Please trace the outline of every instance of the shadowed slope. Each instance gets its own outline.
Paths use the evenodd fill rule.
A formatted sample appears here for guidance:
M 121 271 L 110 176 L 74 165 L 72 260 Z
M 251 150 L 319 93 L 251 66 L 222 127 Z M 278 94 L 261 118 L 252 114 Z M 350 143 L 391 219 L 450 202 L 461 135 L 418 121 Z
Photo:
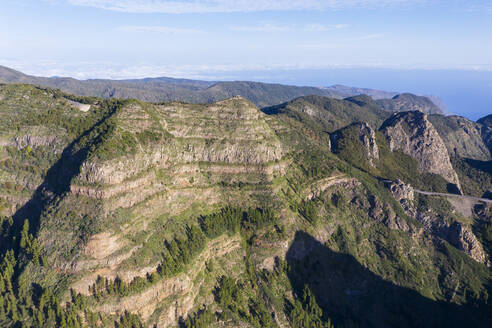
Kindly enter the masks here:
M 298 296 L 307 284 L 313 292 L 326 317 L 332 318 L 336 326 L 367 327 L 488 327 L 492 324 L 490 316 L 486 315 L 486 305 L 480 304 L 475 307 L 458 305 L 429 299 L 413 290 L 398 286 L 391 282 L 384 280 L 364 267 L 351 255 L 333 252 L 310 235 L 302 231 L 298 231 L 287 253 L 286 257 L 290 267 L 289 277 Z M 482 314 L 477 310 L 482 307 Z

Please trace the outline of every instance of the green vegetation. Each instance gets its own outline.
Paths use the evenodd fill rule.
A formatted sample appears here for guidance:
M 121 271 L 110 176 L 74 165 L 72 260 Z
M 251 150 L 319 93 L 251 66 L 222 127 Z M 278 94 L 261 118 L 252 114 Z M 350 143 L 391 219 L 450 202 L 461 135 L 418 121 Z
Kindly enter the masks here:
M 297 299 L 295 301 L 290 312 L 290 320 L 292 324 L 292 327 L 299 328 L 332 328 L 334 327 L 329 319 L 327 322 L 323 322 L 322 319 L 323 312 L 317 303 L 315 296 L 307 284 L 303 290 L 302 301 Z
M 492 161 L 482 161 L 463 158 L 455 157 L 451 157 L 452 164 L 460 179 L 464 194 L 479 197 L 484 197 L 488 191 L 492 191 Z M 491 198 L 490 194 L 487 198 Z
M 36 267 L 43 271 L 48 269 L 44 268 L 44 261 L 40 256 L 41 250 L 37 240 L 29 232 L 29 225 L 27 219 L 18 238 L 13 237 L 8 244 L 4 244 L 9 239 L 3 234 L 2 260 L 0 264 L 0 325 L 7 327 L 59 327 L 63 328 L 74 327 L 82 327 L 84 322 L 80 313 L 87 310 L 84 298 L 79 295 L 72 294 L 71 302 L 62 307 L 58 298 L 50 288 L 45 288 L 35 283 L 28 282 L 20 278 L 21 269 L 28 265 Z M 2 231 L 8 231 L 12 224 L 12 220 L 3 220 Z M 4 247 L 7 245 L 14 245 L 11 249 Z
M 374 176 L 389 180 L 394 180 L 398 178 L 406 182 L 419 189 L 437 192 L 448 192 L 448 183 L 445 179 L 438 175 L 430 173 L 421 173 L 418 168 L 418 163 L 414 159 L 400 151 L 391 151 L 389 147 L 388 142 L 381 132 L 376 132 L 376 140 L 379 150 L 379 159 L 372 159 L 373 165 L 371 165 L 364 146 L 360 140 L 357 126 L 353 125 L 338 131 L 339 135 L 338 139 L 336 152 L 338 156 L 354 166 Z
M 419 110 L 425 113 L 430 114 L 442 114 L 442 110 L 432 102 L 430 98 L 423 96 L 419 96 L 407 93 L 403 93 L 395 96 L 391 99 L 381 99 L 376 101 L 379 106 L 383 109 L 387 111 L 394 112 L 402 111 Z
M 143 328 L 144 326 L 141 322 L 139 317 L 138 316 L 125 311 L 125 313 L 121 316 L 120 321 L 115 324 L 115 328 Z
M 216 322 L 216 318 L 214 313 L 209 309 L 205 308 L 193 314 L 188 316 L 186 320 L 181 321 L 181 326 L 185 328 L 206 328 L 211 326 Z
M 417 196 L 414 202 L 397 202 L 383 180 L 399 178 L 425 190 L 445 191 L 447 184 L 440 176 L 420 174 L 414 160 L 398 151 L 391 152 L 383 135 L 376 131 L 379 159 L 367 157 L 359 131 L 350 126 L 340 131 L 340 141 L 331 152 L 328 133 L 357 119 L 368 120 L 375 128 L 388 114 L 379 110 L 371 99 L 361 96 L 338 100 L 307 96 L 262 114 L 239 98 L 216 106 L 177 104 L 153 105 L 134 100 L 108 100 L 76 97 L 48 89 L 12 85 L 0 87 L 0 116 L 8 121 L 0 123 L 0 209 L 2 215 L 0 222 L 0 327 L 139 327 L 170 325 L 185 327 L 306 327 L 321 328 L 367 326 L 421 327 L 462 325 L 490 327 L 490 269 L 447 242 L 446 230 L 453 221 L 470 224 L 489 255 L 492 236 L 489 207 L 477 209 L 473 221 L 459 216 L 449 202 L 440 197 Z M 487 164 L 463 162 L 470 167 L 468 188 L 486 190 Z M 90 112 L 81 112 L 66 100 L 92 104 Z M 236 124 L 237 117 L 252 115 L 246 124 Z
M 486 138 L 481 135 L 481 131 L 486 130 L 480 124 L 469 120 L 463 117 L 452 115 L 448 116 L 440 115 L 429 115 L 428 118 L 443 140 L 451 157 L 459 157 L 472 159 L 486 161 L 491 159 L 491 153 L 487 146 Z
M 384 111 L 368 96 L 361 96 L 353 97 L 342 100 L 325 97 L 315 96 L 308 96 L 299 98 L 284 104 L 263 109 L 268 114 L 272 114 L 278 116 L 282 119 L 290 118 L 300 122 L 314 130 L 329 132 L 333 132 L 354 122 L 367 122 L 372 128 L 377 129 L 390 114 Z M 311 111 L 306 111 L 307 107 Z
M 147 274 L 146 278 L 138 277 L 128 284 L 124 282 L 118 277 L 114 280 L 110 280 L 103 277 L 98 277 L 97 281 L 88 289 L 96 300 L 101 300 L 108 296 L 114 295 L 125 296 L 141 292 L 152 284 L 164 278 L 169 278 L 185 270 L 186 266 L 190 264 L 204 249 L 209 239 L 215 238 L 225 233 L 234 234 L 240 232 L 246 236 L 263 227 L 276 223 L 276 217 L 274 213 L 271 209 L 255 209 L 251 208 L 244 211 L 237 208 L 227 207 L 216 213 L 200 217 L 198 220 L 199 225 L 186 226 L 184 238 L 176 238 L 164 241 L 163 245 L 163 258 L 156 271 L 151 273 Z

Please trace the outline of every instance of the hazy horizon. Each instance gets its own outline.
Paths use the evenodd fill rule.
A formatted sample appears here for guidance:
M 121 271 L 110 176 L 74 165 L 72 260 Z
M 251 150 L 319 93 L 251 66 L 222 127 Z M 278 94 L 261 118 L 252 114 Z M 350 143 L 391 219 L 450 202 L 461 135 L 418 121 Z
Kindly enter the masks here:
M 95 78 L 121 79 L 163 76 L 207 80 L 249 80 L 289 84 L 323 86 L 335 84 L 441 96 L 450 112 L 476 119 L 491 112 L 492 72 L 492 4 L 486 0 L 282 0 L 58 0 L 3 0 L 0 5 L 0 64 L 30 74 L 42 76 L 68 76 L 80 79 Z
M 276 83 L 301 86 L 325 87 L 338 84 L 354 87 L 376 89 L 399 93 L 408 92 L 423 95 L 437 96 L 442 99 L 448 110 L 447 114 L 454 114 L 466 117 L 475 121 L 487 115 L 492 113 L 492 71 L 462 70 L 426 70 L 367 68 L 334 68 L 330 69 L 323 69 L 259 70 L 226 72 L 226 71 L 204 73 L 194 76 L 165 75 L 156 74 L 149 76 L 143 75 L 122 77 L 118 80 L 135 78 L 158 77 L 163 77 L 195 79 L 210 81 L 253 81 L 269 83 Z M 9 67 L 26 74 L 47 77 L 55 77 L 39 70 L 29 71 L 23 71 L 21 67 Z M 109 76 L 98 76 L 83 78 L 62 74 L 57 77 L 71 77 L 81 79 L 116 79 Z

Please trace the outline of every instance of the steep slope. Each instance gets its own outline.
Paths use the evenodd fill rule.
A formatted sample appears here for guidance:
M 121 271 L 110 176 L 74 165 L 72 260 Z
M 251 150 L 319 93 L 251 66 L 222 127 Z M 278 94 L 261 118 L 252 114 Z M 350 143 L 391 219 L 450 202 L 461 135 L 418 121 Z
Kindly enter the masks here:
M 488 127 L 492 127 L 492 114 L 490 114 L 478 120 L 477 122 L 484 125 Z
M 0 325 L 36 327 L 177 327 L 269 327 L 395 326 L 424 327 L 463 325 L 490 327 L 490 282 L 488 226 L 492 210 L 482 203 L 472 218 L 463 217 L 441 197 L 413 195 L 411 186 L 387 185 L 380 173 L 393 172 L 419 176 L 417 161 L 396 150 L 392 152 L 382 133 L 361 122 L 341 130 L 332 154 L 328 133 L 302 121 L 279 115 L 266 115 L 240 96 L 207 105 L 177 103 L 151 104 L 129 99 L 124 101 L 74 97 L 60 92 L 23 85 L 9 85 L 0 87 L 1 142 L 0 178 L 18 183 L 18 187 L 1 191 L 9 204 L 19 191 L 26 195 L 13 206 L 7 206 L 0 227 Z M 359 111 L 368 110 L 361 97 L 335 102 Z M 345 149 L 368 149 L 355 166 Z M 38 178 L 31 187 L 26 173 Z M 91 106 L 87 111 L 80 110 L 82 102 Z M 361 164 L 371 158 L 367 169 Z M 53 154 L 45 164 L 42 159 Z
M 490 152 L 492 153 L 492 114 L 479 119 L 477 122 L 483 126 L 482 133 L 482 137 L 486 146 L 487 146 Z
M 331 147 L 332 152 L 348 163 L 383 180 L 391 180 L 400 179 L 419 189 L 431 191 L 448 192 L 448 183 L 442 176 L 428 172 L 421 172 L 418 161 L 402 151 L 401 149 L 391 149 L 388 141 L 381 131 L 376 131 L 365 123 L 356 122 L 349 125 L 336 131 L 330 135 Z
M 375 131 L 365 123 L 360 123 L 356 122 L 331 134 L 330 137 L 332 152 L 338 154 L 345 152 L 359 155 L 372 166 L 374 166 L 374 161 L 379 160 L 379 148 L 377 144 Z M 362 149 L 347 149 L 351 146 L 347 143 L 351 141 L 360 142 L 362 147 Z
M 381 106 L 382 109 L 392 112 L 411 111 L 418 110 L 428 114 L 443 114 L 442 110 L 432 102 L 430 98 L 423 96 L 418 96 L 408 93 L 402 93 L 404 94 L 399 94 L 390 99 L 380 99 L 375 101 Z
M 417 160 L 420 171 L 439 174 L 449 182 L 459 186 L 460 185 L 458 177 L 451 164 L 447 149 L 444 143 L 436 130 L 428 119 L 426 114 L 418 111 L 408 112 L 396 113 L 384 122 L 380 129 L 389 141 L 389 146 L 391 150 L 401 149 L 406 154 Z
M 484 125 L 469 120 L 463 117 L 457 116 L 429 115 L 428 118 L 443 140 L 451 156 L 455 156 L 485 161 L 491 159 L 491 154 L 489 149 L 482 136 L 486 128 Z

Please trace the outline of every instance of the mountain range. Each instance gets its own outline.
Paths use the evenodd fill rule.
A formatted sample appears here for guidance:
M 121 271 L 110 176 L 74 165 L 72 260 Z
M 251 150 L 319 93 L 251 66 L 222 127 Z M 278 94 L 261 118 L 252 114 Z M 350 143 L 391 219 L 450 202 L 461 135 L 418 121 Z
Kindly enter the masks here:
M 132 81 L 77 80 L 61 78 L 33 78 L 3 68 L 0 103 L 0 327 L 474 327 L 492 327 L 490 294 L 492 290 L 492 120 L 490 115 L 474 122 L 462 117 L 440 115 L 430 99 L 413 95 L 388 93 L 337 86 L 328 89 L 296 87 L 249 82 L 205 82 L 185 80 L 151 79 Z M 335 97 L 309 93 L 333 92 Z
M 400 95 L 398 93 L 364 88 L 359 88 L 336 85 L 328 87 L 305 87 L 244 81 L 220 82 L 167 78 L 167 77 L 121 80 L 96 79 L 80 80 L 72 78 L 54 77 L 50 78 L 31 76 L 0 65 L 0 83 L 28 83 L 45 87 L 56 88 L 69 93 L 81 96 L 90 96 L 106 98 L 120 98 L 124 99 L 133 98 L 149 102 L 157 102 L 180 101 L 195 103 L 208 103 L 222 100 L 239 95 L 249 100 L 260 108 L 276 105 L 303 96 L 314 95 L 327 96 L 335 98 L 344 98 L 364 94 L 368 95 L 375 99 L 381 99 L 381 105 L 391 111 L 410 107 L 432 113 L 440 113 L 444 112 L 428 97 L 421 97 L 408 94 Z M 437 103 L 443 104 L 438 97 L 432 97 Z

